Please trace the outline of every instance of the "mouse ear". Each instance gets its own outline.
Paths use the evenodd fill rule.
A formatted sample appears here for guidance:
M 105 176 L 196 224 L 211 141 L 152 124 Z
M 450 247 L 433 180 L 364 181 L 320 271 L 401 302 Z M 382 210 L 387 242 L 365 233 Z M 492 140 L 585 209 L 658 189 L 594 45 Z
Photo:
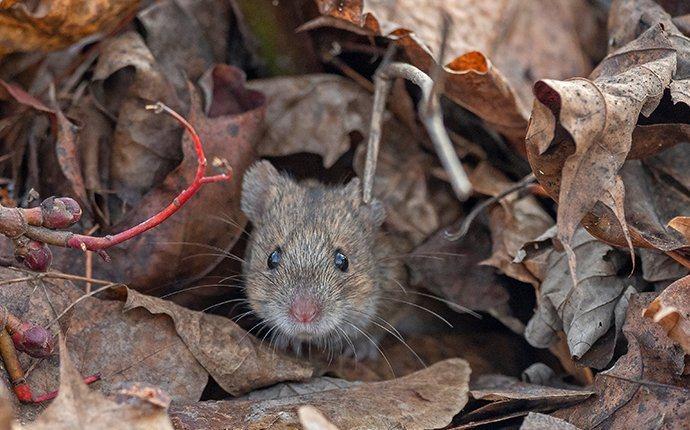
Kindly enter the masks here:
M 357 203 L 358 205 L 362 203 L 362 191 L 361 182 L 359 178 L 355 177 L 348 182 L 343 189 L 343 194 L 344 192 L 345 197 L 352 201 Z
M 378 199 L 374 199 L 368 204 L 362 204 L 361 210 L 365 211 L 370 221 L 374 226 L 379 227 L 382 225 L 385 220 L 386 216 L 386 212 L 384 204 Z
M 278 194 L 280 186 L 292 181 L 289 178 L 282 174 L 269 162 L 264 160 L 256 163 L 249 168 L 244 174 L 242 186 L 241 201 L 241 209 L 252 222 L 258 222 L 261 218 L 266 210 L 273 200 Z
M 373 199 L 369 204 L 363 204 L 362 188 L 360 179 L 356 177 L 345 185 L 343 192 L 347 198 L 354 203 L 365 216 L 370 224 L 376 227 L 381 226 L 385 220 L 386 216 L 385 208 L 382 202 L 377 199 Z

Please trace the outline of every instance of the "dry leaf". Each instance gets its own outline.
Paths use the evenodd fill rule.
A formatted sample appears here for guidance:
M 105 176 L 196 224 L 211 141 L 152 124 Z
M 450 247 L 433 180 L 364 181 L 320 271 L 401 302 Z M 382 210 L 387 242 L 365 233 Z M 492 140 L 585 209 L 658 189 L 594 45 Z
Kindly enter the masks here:
M 610 243 L 627 247 L 631 240 L 636 246 L 653 247 L 667 251 L 684 247 L 689 244 L 665 226 L 665 222 L 680 214 L 678 207 L 687 207 L 688 197 L 679 192 L 680 200 L 672 198 L 673 190 L 667 189 L 660 195 L 655 183 L 665 181 L 665 177 L 651 177 L 641 170 L 640 164 L 653 163 L 655 170 L 666 168 L 658 160 L 630 161 L 624 164 L 626 158 L 646 158 L 684 140 L 688 132 L 679 113 L 674 111 L 673 101 L 682 101 L 680 94 L 689 83 L 683 71 L 689 63 L 690 45 L 670 21 L 670 17 L 655 3 L 645 0 L 616 1 L 612 7 L 610 27 L 612 50 L 588 79 L 579 78 L 566 81 L 544 80 L 537 82 L 534 88 L 536 99 L 527 138 L 527 153 L 537 178 L 551 196 L 560 202 L 558 209 L 559 238 L 568 246 L 580 221 L 596 236 Z M 657 157 L 676 151 L 676 155 L 667 159 L 668 163 L 682 165 L 687 145 L 680 145 L 661 153 Z M 631 21 L 620 22 L 620 17 L 629 17 Z M 666 89 L 672 95 L 664 97 Z M 571 254 L 571 267 L 575 264 Z
M 579 44 L 577 23 L 591 21 L 594 17 L 585 2 L 547 1 L 531 1 L 519 6 L 509 1 L 499 0 L 489 1 L 463 0 L 443 5 L 453 22 L 448 40 L 448 58 L 452 60 L 445 65 L 446 95 L 457 103 L 473 112 L 499 131 L 517 141 L 522 139 L 527 125 L 527 108 L 531 100 L 530 89 L 533 79 L 545 76 L 558 76 L 562 78 L 585 74 L 589 69 L 588 61 Z M 366 34 L 387 36 L 403 46 L 412 64 L 426 71 L 430 71 L 438 54 L 441 36 L 439 3 L 433 0 L 417 1 L 366 0 L 343 2 L 316 0 L 323 16 L 303 26 L 308 29 L 324 26 L 332 26 Z
M 558 331 L 563 330 L 567 336 L 567 342 L 571 355 L 576 359 L 582 358 L 609 329 L 614 327 L 616 333 L 620 331 L 627 306 L 628 298 L 638 284 L 636 278 L 621 274 L 629 257 L 615 249 L 596 240 L 583 229 L 578 229 L 573 242 L 573 250 L 578 259 L 577 274 L 578 283 L 574 288 L 565 252 L 551 251 L 548 257 L 545 276 L 538 291 L 538 308 L 526 327 L 525 337 L 530 344 L 536 347 L 544 348 L 554 345 L 558 340 Z M 611 358 L 615 343 L 605 345 L 606 350 L 603 360 L 597 365 L 605 366 Z
M 247 400 L 207 402 L 172 406 L 171 417 L 176 429 L 194 429 L 200 426 L 210 429 L 233 428 L 262 429 L 269 426 L 273 429 L 296 429 L 299 422 L 296 412 L 298 406 L 309 405 L 317 408 L 339 428 L 348 429 L 394 428 L 419 429 L 439 428 L 448 425 L 453 417 L 466 403 L 470 369 L 467 363 L 460 359 L 450 359 L 436 364 L 428 368 L 399 379 L 381 382 L 355 384 L 343 389 L 330 389 L 326 391 L 262 401 Z
M 100 372 L 103 380 L 94 387 L 106 390 L 126 381 L 136 381 L 160 387 L 176 400 L 195 401 L 199 399 L 207 382 L 207 373 L 177 334 L 171 321 L 166 316 L 154 316 L 142 309 L 123 313 L 123 302 L 86 298 L 60 319 L 60 326 L 66 335 L 66 341 L 76 365 L 84 377 Z M 15 315 L 24 320 L 48 327 L 62 311 L 82 295 L 82 291 L 70 282 L 46 278 L 33 281 L 29 272 L 1 268 L 0 273 L 0 301 Z M 58 385 L 58 361 L 56 355 L 33 364 L 33 369 L 26 377 L 35 394 L 40 394 L 55 390 Z M 29 419 L 37 413 L 34 405 L 24 405 L 20 410 L 20 416 L 24 419 Z M 28 369 L 35 360 L 24 354 L 20 354 L 19 359 L 24 369 Z M 54 333 L 59 327 L 55 324 L 49 327 Z M 18 278 L 22 282 L 10 282 Z
M 642 312 L 653 299 L 653 292 L 632 297 L 623 331 L 628 342 L 627 353 L 618 360 L 613 367 L 596 375 L 595 383 L 596 395 L 578 405 L 555 412 L 554 416 L 564 419 L 580 428 L 593 429 L 627 428 L 631 426 L 642 429 L 661 428 L 683 428 L 687 423 L 687 418 L 690 414 L 690 385 L 687 377 L 678 376 L 677 371 L 683 367 L 683 351 L 666 336 L 663 328 L 644 319 Z
M 561 407 L 579 403 L 590 397 L 593 393 L 587 390 L 556 388 L 521 382 L 515 379 L 501 375 L 485 375 L 480 377 L 473 383 L 469 395 L 473 399 L 492 402 L 487 404 L 482 402 L 478 408 L 463 413 L 459 421 L 468 428 L 474 423 L 491 423 L 503 421 L 517 416 L 524 415 L 529 411 L 551 411 Z
M 380 355 L 355 362 L 353 358 L 339 356 L 328 368 L 328 373 L 349 380 L 375 381 L 392 378 L 391 366 L 395 377 L 405 376 L 437 362 L 450 358 L 461 357 L 470 364 L 473 379 L 485 374 L 498 373 L 517 376 L 529 363 L 529 349 L 519 337 L 498 330 L 490 331 L 477 329 L 473 326 L 463 325 L 462 331 L 444 334 L 437 329 L 427 329 L 427 333 L 405 334 L 403 338 L 407 346 L 392 336 L 385 337 L 379 346 L 389 359 L 391 367 Z M 423 324 L 418 321 L 413 324 L 418 331 Z M 511 360 L 505 360 L 505 356 L 512 356 Z
M 679 216 L 674 218 L 668 222 L 668 226 L 681 233 L 686 239 L 690 238 L 690 217 L 684 216 Z
M 64 340 L 61 336 L 60 341 L 60 391 L 57 397 L 34 422 L 25 427 L 27 430 L 96 429 L 173 430 L 172 426 L 166 412 L 169 401 L 162 403 L 151 400 L 138 403 L 124 401 L 120 403 L 107 398 L 97 391 L 90 388 L 82 381 L 82 377 L 72 361 Z
M 489 256 L 491 252 L 490 235 L 486 228 L 476 221 L 470 228 L 468 234 L 458 241 L 451 241 L 446 238 L 445 231 L 441 230 L 420 246 L 414 249 L 406 259 L 407 264 L 411 271 L 413 284 L 420 285 L 452 302 L 470 309 L 485 311 L 500 308 L 508 302 L 509 296 L 493 267 L 478 265 Z
M 91 89 L 95 99 L 110 116 L 117 119 L 113 139 L 110 166 L 110 181 L 121 200 L 132 206 L 151 188 L 161 183 L 166 176 L 179 162 L 182 156 L 180 141 L 183 131 L 174 119 L 166 115 L 155 115 L 144 106 L 160 101 L 181 113 L 183 106 L 168 78 L 141 37 L 136 32 L 127 32 L 105 42 L 93 75 Z
M 644 311 L 644 316 L 650 318 L 662 327 L 669 337 L 679 344 L 684 350 L 686 354 L 690 354 L 690 276 L 686 276 L 669 285 Z
M 300 362 L 259 345 L 259 340 L 248 334 L 232 321 L 222 316 L 189 310 L 171 302 L 138 293 L 132 290 L 127 291 L 127 301 L 124 306 L 125 310 L 143 308 L 154 314 L 165 314 L 171 318 L 179 335 L 195 357 L 221 387 L 229 393 L 235 395 L 243 394 L 254 389 L 286 380 L 303 380 L 312 376 L 312 370 Z
M 97 32 L 105 33 L 111 30 L 138 7 L 139 0 L 56 0 L 48 2 L 25 2 L 9 1 L 7 5 L 0 5 L 0 26 L 3 30 L 0 36 L 0 56 L 19 51 L 46 51 L 58 49 L 69 45 L 87 36 Z
M 317 74 L 292 77 L 281 77 L 251 81 L 246 85 L 265 94 L 267 98 L 267 108 L 262 137 L 258 147 L 259 156 L 280 156 L 304 152 L 319 154 L 323 157 L 324 167 L 331 167 L 337 159 L 350 149 L 352 133 L 356 132 L 363 136 L 367 136 L 371 114 L 372 96 L 352 81 L 336 75 Z

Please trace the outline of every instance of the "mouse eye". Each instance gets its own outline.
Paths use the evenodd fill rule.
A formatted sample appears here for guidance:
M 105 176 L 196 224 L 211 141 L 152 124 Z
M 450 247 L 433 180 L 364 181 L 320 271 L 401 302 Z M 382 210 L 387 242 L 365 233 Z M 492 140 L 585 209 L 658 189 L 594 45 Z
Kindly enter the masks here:
M 269 256 L 267 261 L 267 265 L 269 269 L 273 270 L 274 269 L 280 264 L 282 257 L 282 251 L 280 247 L 277 247 Z
M 348 259 L 343 253 L 340 249 L 337 249 L 334 255 L 334 263 L 336 267 L 337 268 L 343 272 L 347 272 L 349 265 Z

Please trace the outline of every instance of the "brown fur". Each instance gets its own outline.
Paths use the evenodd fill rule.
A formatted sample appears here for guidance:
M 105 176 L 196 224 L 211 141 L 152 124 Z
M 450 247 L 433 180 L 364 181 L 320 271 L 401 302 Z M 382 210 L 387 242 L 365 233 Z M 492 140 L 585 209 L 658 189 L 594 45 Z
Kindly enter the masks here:
M 304 341 L 331 347 L 334 341 L 341 346 L 363 337 L 374 337 L 381 325 L 388 326 L 378 318 L 389 320 L 401 304 L 390 301 L 386 297 L 400 297 L 407 273 L 380 228 L 386 214 L 380 202 L 364 205 L 361 199 L 361 188 L 358 178 L 345 185 L 329 187 L 319 183 L 298 183 L 286 175 L 279 173 L 269 162 L 263 161 L 256 164 L 245 174 L 242 195 L 242 209 L 253 224 L 253 231 L 250 237 L 243 269 L 246 281 L 246 294 L 253 311 L 278 334 L 292 343 Z M 295 324 L 290 318 L 288 313 L 291 300 L 298 291 L 316 298 L 323 306 L 320 318 L 307 326 Z M 344 274 L 334 266 L 334 252 L 340 248 L 349 260 L 349 269 Z M 282 250 L 282 259 L 278 268 L 272 270 L 267 267 L 267 258 L 279 245 Z

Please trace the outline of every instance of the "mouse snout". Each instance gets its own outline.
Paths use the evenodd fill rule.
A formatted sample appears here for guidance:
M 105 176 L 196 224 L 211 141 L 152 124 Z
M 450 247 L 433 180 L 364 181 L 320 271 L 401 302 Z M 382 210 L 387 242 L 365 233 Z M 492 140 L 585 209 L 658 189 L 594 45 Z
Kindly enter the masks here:
M 321 306 L 317 299 L 311 296 L 304 294 L 297 294 L 294 298 L 290 306 L 289 312 L 291 317 L 299 323 L 310 323 L 317 319 L 321 313 Z

